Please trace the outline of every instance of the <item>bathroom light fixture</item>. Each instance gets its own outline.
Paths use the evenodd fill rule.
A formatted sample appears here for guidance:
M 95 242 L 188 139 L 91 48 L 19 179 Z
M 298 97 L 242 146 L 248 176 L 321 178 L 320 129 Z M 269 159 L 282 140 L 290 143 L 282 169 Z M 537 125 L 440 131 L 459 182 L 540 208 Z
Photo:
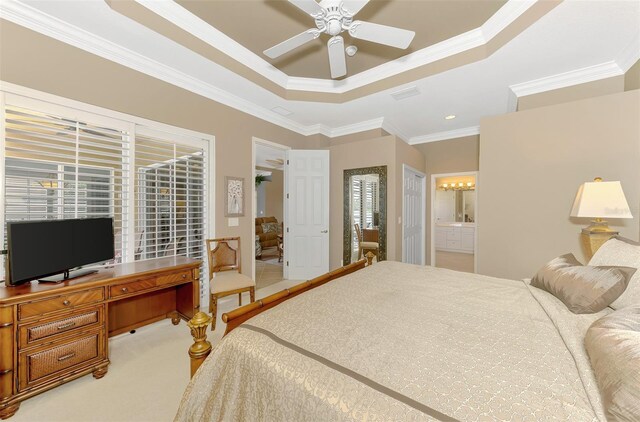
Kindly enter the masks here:
M 475 190 L 475 184 L 472 180 L 467 182 L 461 182 L 455 183 L 457 182 L 449 183 L 444 183 L 438 186 L 438 190 L 448 191 L 451 190 L 460 190 L 462 191 Z

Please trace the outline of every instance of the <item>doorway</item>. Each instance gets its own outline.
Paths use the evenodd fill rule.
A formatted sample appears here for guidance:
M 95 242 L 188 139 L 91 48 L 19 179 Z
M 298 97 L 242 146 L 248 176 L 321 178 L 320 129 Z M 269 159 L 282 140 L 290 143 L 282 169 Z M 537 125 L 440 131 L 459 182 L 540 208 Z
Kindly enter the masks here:
M 425 207 L 426 185 L 426 175 L 419 171 L 405 164 L 403 166 L 403 214 L 402 237 L 402 262 L 419 265 L 425 265 L 426 254 L 425 253 Z
M 258 290 L 287 279 L 287 272 L 284 265 L 283 246 L 283 231 L 285 216 L 284 208 L 285 204 L 285 155 L 289 147 L 257 138 L 253 138 L 253 205 L 252 215 L 255 226 L 255 242 L 252 246 L 254 250 L 252 274 Z
M 475 273 L 477 264 L 477 232 L 478 216 L 477 212 L 478 178 L 478 172 L 462 172 L 458 173 L 436 174 L 431 175 L 431 217 L 430 228 L 431 234 L 430 245 L 432 266 L 466 272 Z

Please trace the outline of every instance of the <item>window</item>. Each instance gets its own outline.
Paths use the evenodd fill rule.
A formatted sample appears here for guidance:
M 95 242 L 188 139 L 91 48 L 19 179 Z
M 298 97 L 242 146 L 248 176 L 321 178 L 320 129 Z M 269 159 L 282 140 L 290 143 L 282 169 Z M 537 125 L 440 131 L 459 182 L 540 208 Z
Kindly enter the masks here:
M 181 255 L 206 260 L 204 242 L 206 230 L 205 208 L 206 200 L 206 164 L 204 151 L 202 146 L 177 143 L 178 139 L 168 134 L 154 133 L 140 129 L 136 133 L 135 145 L 136 153 L 135 163 L 136 183 L 135 229 L 136 237 L 136 246 L 135 259 L 147 259 L 166 256 Z M 202 267 L 201 274 L 206 273 Z
M 206 261 L 204 241 L 208 234 L 208 151 L 212 138 L 192 132 L 55 97 L 53 102 L 72 103 L 73 108 L 2 92 L 0 100 L 4 99 L 3 131 L 0 140 L 0 168 L 4 189 L 0 198 L 0 237 L 4 245 L 6 222 L 12 221 L 75 218 L 110 217 L 114 219 L 116 262 L 123 262 L 177 255 L 184 255 Z M 206 283 L 201 283 L 201 296 L 206 304 Z M 0 279 L 4 278 L 4 264 L 0 266 Z M 207 274 L 206 268 L 201 268 L 202 278 Z
M 128 162 L 129 134 L 124 129 L 72 118 L 58 114 L 40 112 L 15 106 L 7 106 L 5 110 L 4 166 L 5 170 L 5 197 L 3 226 L 10 221 L 74 218 L 114 217 L 116 262 L 120 262 L 126 253 L 127 225 L 123 216 L 127 206 L 123 198 L 127 198 L 128 180 Z

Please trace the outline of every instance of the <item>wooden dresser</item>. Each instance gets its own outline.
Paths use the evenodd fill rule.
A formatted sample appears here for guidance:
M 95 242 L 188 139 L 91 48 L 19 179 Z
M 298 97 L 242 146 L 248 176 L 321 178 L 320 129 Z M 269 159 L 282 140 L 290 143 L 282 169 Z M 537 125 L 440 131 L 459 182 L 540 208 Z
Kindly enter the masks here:
M 0 419 L 10 418 L 18 409 L 21 401 L 91 372 L 98 379 L 106 375 L 108 364 L 108 337 L 169 317 L 176 326 L 181 319 L 190 320 L 199 308 L 199 261 L 184 257 L 168 257 L 118 265 L 101 270 L 97 273 L 58 284 L 42 284 L 34 282 L 12 287 L 0 286 Z

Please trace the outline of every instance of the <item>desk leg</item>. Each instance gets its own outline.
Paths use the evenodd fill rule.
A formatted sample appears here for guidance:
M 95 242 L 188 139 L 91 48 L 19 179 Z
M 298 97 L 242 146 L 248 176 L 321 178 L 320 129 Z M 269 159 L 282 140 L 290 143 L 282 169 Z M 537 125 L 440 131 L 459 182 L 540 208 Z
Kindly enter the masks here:
M 108 371 L 108 364 L 101 367 L 94 369 L 93 373 L 93 377 L 96 379 L 100 379 L 106 375 Z
M 173 325 L 179 325 L 181 318 L 178 312 L 176 311 L 169 313 L 169 316 Z
M 4 405 L 0 405 L 0 419 L 4 420 L 9 418 L 13 416 L 19 410 L 20 404 L 21 403 L 13 403 L 15 404 Z

